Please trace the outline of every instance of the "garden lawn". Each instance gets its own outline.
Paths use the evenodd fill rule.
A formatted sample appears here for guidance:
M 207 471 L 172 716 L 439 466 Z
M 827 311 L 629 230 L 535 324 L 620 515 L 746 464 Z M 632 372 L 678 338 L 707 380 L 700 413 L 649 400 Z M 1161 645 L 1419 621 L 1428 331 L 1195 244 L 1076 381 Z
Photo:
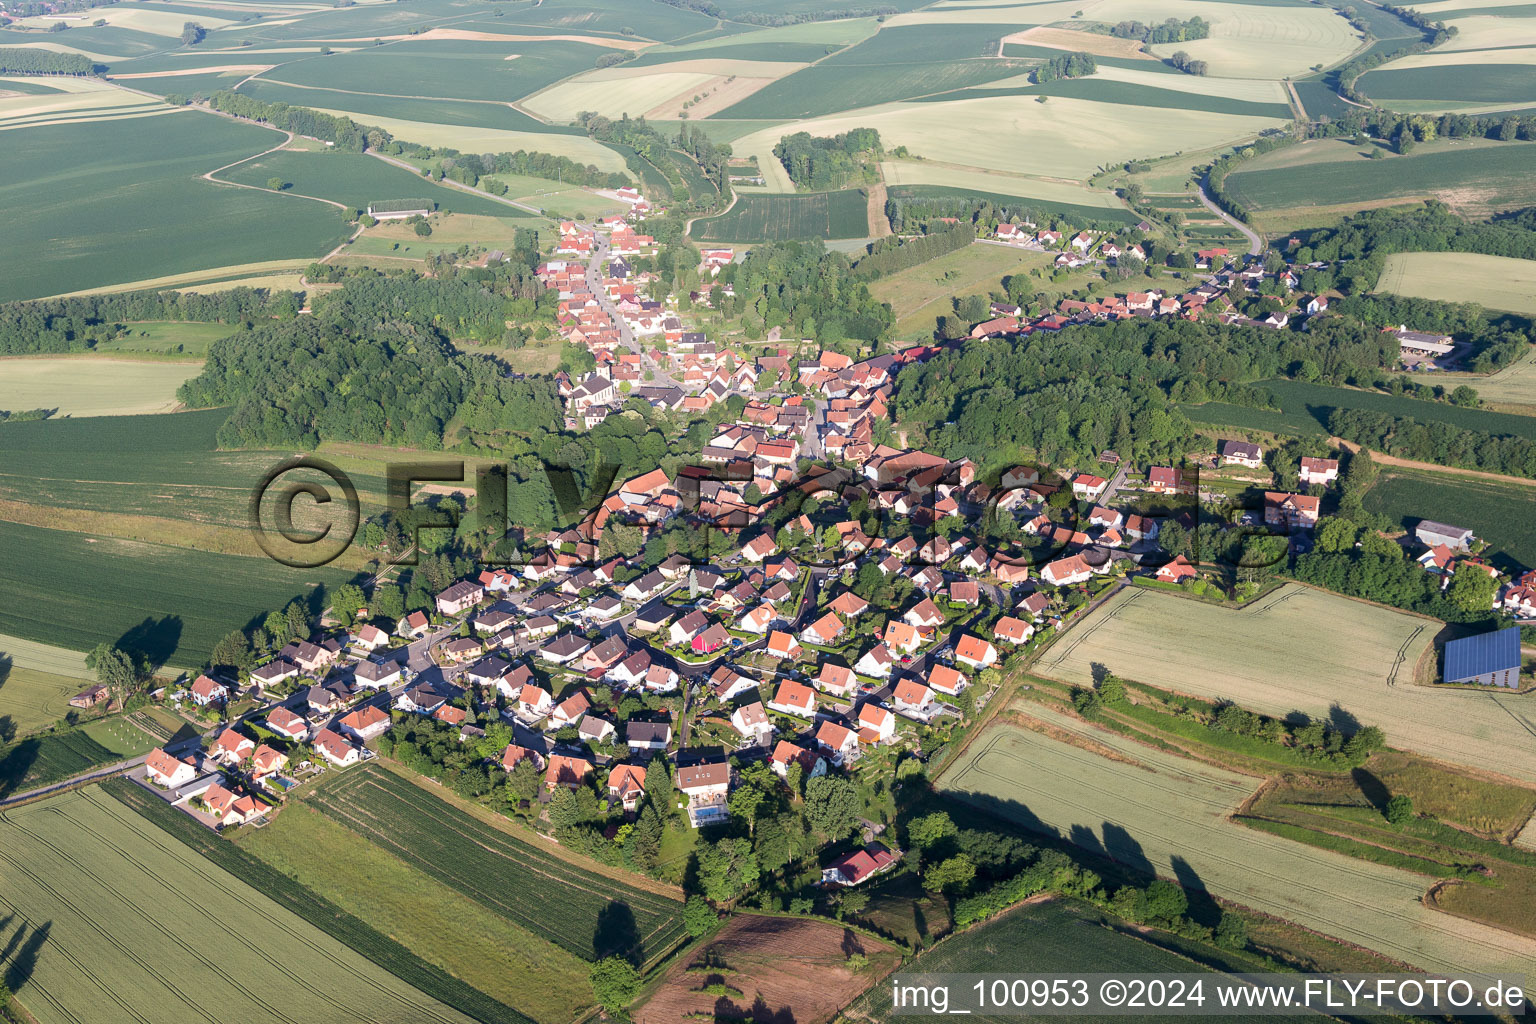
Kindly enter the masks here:
M 1202 889 L 1428 970 L 1506 970 L 1536 954 L 1536 942 L 1435 912 L 1419 901 L 1429 882 L 1424 876 L 1319 850 L 1235 824 L 1228 817 L 1254 788 L 1255 779 L 1143 746 L 1132 740 L 1093 728 L 1075 718 L 1032 705 L 1028 713 L 1068 733 L 1085 735 L 1119 760 L 1005 722 L 992 724 L 938 781 L 940 791 L 1036 830 L 1064 836 L 1090 852 L 1110 856 L 1129 868 L 1176 879 L 1187 889 Z
M 1215 606 L 1141 588 L 1122 590 L 1045 651 L 1036 667 L 1042 675 L 1081 685 L 1092 681 L 1097 667 L 1152 686 L 1211 699 L 1235 701 L 1246 708 L 1281 718 L 1296 712 L 1351 729 L 1357 724 L 1380 726 L 1392 747 L 1536 783 L 1536 750 L 1523 739 L 1536 729 L 1536 710 L 1516 696 L 1414 685 L 1415 672 L 1440 627 L 1437 622 L 1291 583 L 1240 610 Z

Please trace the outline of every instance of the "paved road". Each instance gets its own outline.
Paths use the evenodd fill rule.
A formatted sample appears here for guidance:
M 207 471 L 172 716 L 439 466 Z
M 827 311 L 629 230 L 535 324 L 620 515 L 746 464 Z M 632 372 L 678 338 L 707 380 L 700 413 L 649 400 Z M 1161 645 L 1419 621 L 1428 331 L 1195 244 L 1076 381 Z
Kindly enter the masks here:
M 1198 196 L 1202 204 L 1211 212 L 1237 230 L 1249 240 L 1249 255 L 1260 255 L 1264 250 L 1264 242 L 1262 238 L 1245 224 L 1230 215 L 1219 207 L 1210 197 L 1206 190 L 1204 180 L 1197 182 Z
M 588 289 L 596 298 L 601 309 L 608 314 L 618 328 L 621 342 L 632 351 L 641 355 L 641 368 L 652 372 L 653 380 L 641 382 L 645 386 L 668 386 L 685 390 L 680 382 L 674 379 L 665 367 L 650 355 L 621 314 L 616 303 L 610 298 L 602 287 L 602 267 L 612 251 L 609 235 L 594 233 L 597 240 L 586 270 L 586 281 Z M 578 226 L 589 230 L 592 226 L 583 224 Z

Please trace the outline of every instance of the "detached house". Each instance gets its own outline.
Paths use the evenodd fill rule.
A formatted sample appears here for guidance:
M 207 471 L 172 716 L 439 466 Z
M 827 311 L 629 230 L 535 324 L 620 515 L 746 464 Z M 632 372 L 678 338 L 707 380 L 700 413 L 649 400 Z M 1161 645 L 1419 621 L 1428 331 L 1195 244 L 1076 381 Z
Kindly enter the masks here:
M 826 765 L 824 759 L 812 752 L 794 743 L 784 740 L 778 740 L 770 759 L 770 768 L 781 777 L 787 776 L 789 764 L 800 764 L 805 779 L 817 777 L 826 774 Z
M 816 704 L 815 693 L 808 685 L 792 680 L 783 680 L 766 706 L 771 709 L 782 713 L 804 718 L 812 717 Z
M 335 767 L 346 767 L 356 763 L 361 759 L 361 753 L 345 737 L 329 729 L 323 729 L 315 739 L 313 746 L 315 750 L 322 758 Z
M 925 717 L 932 711 L 931 706 L 934 702 L 933 693 L 929 687 L 912 679 L 903 679 L 896 686 L 891 696 L 896 710 L 901 713 L 914 714 Z
M 859 741 L 856 733 L 844 726 L 829 720 L 823 720 L 818 727 L 815 736 L 817 744 L 831 755 L 834 764 L 840 765 L 857 757 L 859 750 Z
M 996 663 L 998 657 L 996 649 L 992 644 L 971 634 L 963 634 L 955 648 L 955 659 L 963 664 L 978 670 L 987 668 Z
M 191 695 L 194 702 L 200 706 L 205 706 L 224 703 L 228 699 L 229 689 L 223 684 L 205 675 L 200 675 L 194 683 L 191 689 Z
M 776 729 L 768 718 L 764 706 L 759 700 L 737 708 L 733 711 L 730 720 L 732 725 L 752 746 L 767 747 L 776 733 Z
M 848 667 L 827 662 L 821 665 L 816 681 L 817 688 L 832 695 L 843 697 L 851 695 L 858 685 L 855 673 Z
M 687 809 L 690 823 L 694 828 L 726 820 L 729 816 L 727 805 L 731 771 L 729 763 L 711 763 L 682 768 L 677 772 L 676 781 L 677 787 L 688 799 Z
M 1289 529 L 1312 529 L 1317 523 L 1320 506 L 1320 499 L 1306 495 L 1288 494 L 1277 492 L 1264 492 L 1264 517 L 1266 525 L 1283 526 Z
M 899 861 L 896 855 L 880 844 L 872 844 L 866 848 L 852 852 L 828 864 L 822 871 L 822 884 L 848 887 L 857 886 L 872 877 L 889 869 Z
M 150 752 L 145 761 L 147 778 L 158 785 L 170 789 L 175 789 L 192 781 L 197 775 L 195 767 L 188 761 L 176 758 L 170 755 L 162 748 L 156 748 Z
M 1339 461 L 1334 459 L 1303 457 L 1300 460 L 1300 480 L 1305 486 L 1320 485 L 1327 486 L 1337 479 L 1339 474 Z
M 1074 555 L 1055 560 L 1042 567 L 1040 579 L 1057 587 L 1071 586 L 1085 581 L 1093 575 L 1092 569 L 1082 555 Z
M 769 634 L 766 649 L 767 654 L 771 657 L 783 660 L 797 660 L 804 654 L 804 650 L 789 633 L 776 630 Z
M 254 752 L 256 745 L 254 740 L 227 727 L 218 737 L 210 752 L 217 761 L 227 766 L 237 765 Z
M 828 612 L 803 630 L 800 635 L 802 642 L 826 646 L 831 644 L 846 631 L 846 626 L 835 613 Z
M 859 706 L 856 719 L 860 741 L 867 744 L 873 744 L 890 741 L 896 733 L 896 722 L 894 714 L 888 709 L 872 702 L 867 702 Z
M 876 679 L 887 679 L 895 662 L 890 649 L 882 642 L 863 655 L 856 663 L 854 667 L 855 672 L 863 676 Z
M 1258 445 L 1245 441 L 1227 440 L 1222 442 L 1220 455 L 1223 463 L 1241 465 L 1250 468 L 1257 468 L 1263 465 L 1263 451 Z
M 483 587 L 476 582 L 462 581 L 452 585 L 437 595 L 435 600 L 438 613 L 446 616 L 457 615 L 475 606 L 484 598 L 485 592 Z
M 645 785 L 646 769 L 640 766 L 627 764 L 620 764 L 613 767 L 609 775 L 607 787 L 610 803 L 619 804 L 627 812 L 634 812 L 645 794 Z

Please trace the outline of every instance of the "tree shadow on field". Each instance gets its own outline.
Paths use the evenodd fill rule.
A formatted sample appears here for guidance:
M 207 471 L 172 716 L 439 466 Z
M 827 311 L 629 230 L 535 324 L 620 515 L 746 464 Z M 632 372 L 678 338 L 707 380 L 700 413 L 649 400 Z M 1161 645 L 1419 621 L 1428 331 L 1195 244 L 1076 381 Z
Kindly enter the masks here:
M 1150 876 L 1155 875 L 1155 869 L 1145 854 L 1141 844 L 1125 828 L 1113 823 L 1105 822 L 1102 829 L 1104 854 L 1133 872 Z
M 117 648 L 141 658 L 154 670 L 167 663 L 179 646 L 183 630 L 183 622 L 179 616 L 167 615 L 158 620 L 148 617 L 122 635 L 116 642 Z
M 845 928 L 842 937 L 841 948 L 845 958 L 866 952 L 860 936 L 850 929 Z
M 1365 797 L 1375 809 L 1384 813 L 1391 794 L 1387 786 L 1373 773 L 1363 768 L 1357 767 L 1352 770 L 1351 775 L 1352 779 Z
M 30 935 L 9 956 L 3 979 L 6 988 L 13 993 L 19 993 L 21 989 L 30 979 L 35 969 L 38 954 L 47 940 L 52 926 L 51 920 L 34 927 Z M 14 942 L 25 930 L 26 926 L 24 922 L 7 945 L 8 950 Z
M 1209 893 L 1198 874 L 1185 858 L 1179 855 L 1173 855 L 1170 860 L 1170 866 L 1178 882 L 1183 889 L 1188 900 L 1187 914 L 1190 919 L 1204 926 L 1214 928 L 1219 924 L 1223 912 L 1219 905 Z
M 1328 724 L 1330 728 L 1347 736 L 1352 736 L 1362 728 L 1362 724 L 1356 716 L 1335 702 L 1330 705 L 1328 713 Z
M 598 915 L 593 941 L 595 958 L 599 960 L 611 956 L 619 956 L 638 966 L 643 963 L 643 947 L 632 909 L 627 904 L 620 901 L 611 901 Z
M 1091 677 L 1095 686 L 1101 685 L 1106 677 L 1111 674 L 1109 667 L 1101 662 L 1093 662 L 1090 666 Z

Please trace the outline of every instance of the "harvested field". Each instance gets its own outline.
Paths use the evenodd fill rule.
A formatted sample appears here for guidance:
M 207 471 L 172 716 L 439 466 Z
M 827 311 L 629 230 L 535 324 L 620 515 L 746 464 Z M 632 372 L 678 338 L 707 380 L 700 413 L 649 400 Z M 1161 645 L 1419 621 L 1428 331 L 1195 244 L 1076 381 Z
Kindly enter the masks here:
M 222 65 L 162 71 L 109 75 L 110 80 L 130 80 L 134 79 L 179 77 L 206 74 L 240 73 L 255 74 L 269 70 L 276 65 L 258 64 L 228 64 Z
M 17 998 L 41 1024 L 102 1020 L 241 1022 L 259 1020 L 363 1020 L 387 1024 L 460 1024 L 469 1020 L 385 973 L 342 944 L 324 935 L 237 878 L 197 857 L 113 799 L 93 788 L 57 797 L 0 815 L 0 857 L 7 883 L 1 901 L 13 973 L 21 960 L 35 958 L 17 988 Z
M 1536 315 L 1536 261 L 1474 253 L 1408 252 L 1388 255 L 1377 291 L 1450 302 L 1473 302 L 1488 308 Z
M 1156 750 L 1031 703 L 1029 713 L 1069 730 L 1083 732 L 1137 763 L 1111 760 L 1012 725 L 992 725 L 939 780 L 939 789 L 1027 827 L 1066 836 L 1079 846 L 1141 871 L 1175 878 L 1188 888 L 1202 889 L 1428 970 L 1510 970 L 1536 956 L 1536 942 L 1432 911 L 1420 901 L 1429 881 L 1424 876 L 1310 847 L 1234 824 L 1228 817 L 1256 787 L 1257 780 Z
M 1266 715 L 1285 716 L 1298 711 L 1319 720 L 1378 725 L 1392 747 L 1536 783 L 1536 707 L 1516 696 L 1414 686 L 1414 673 L 1440 626 L 1434 621 L 1296 585 L 1286 585 L 1246 609 L 1229 609 L 1143 589 L 1125 589 L 1054 644 L 1036 665 L 1041 674 L 1076 683 L 1092 682 L 1096 667 L 1161 688 L 1216 699 L 1229 699 Z
M 1016 43 L 1077 52 L 1085 52 L 1101 56 L 1136 58 L 1148 60 L 1155 59 L 1143 51 L 1141 41 L 1082 31 L 1076 31 L 1045 26 L 1037 26 L 1003 37 L 1003 43 Z
M 684 96 L 676 96 L 648 112 L 647 117 L 663 119 L 679 119 L 685 114 L 695 120 L 709 117 L 742 100 L 777 80 L 776 77 L 741 77 L 730 75 L 717 75 L 704 84 L 697 92 Z M 693 95 L 701 95 L 700 99 L 693 101 Z
M 1515 411 L 1528 414 L 1536 411 L 1536 349 L 1528 356 L 1490 375 L 1480 376 L 1468 374 L 1427 373 L 1412 375 L 1415 381 L 1452 388 L 1465 384 L 1475 389 L 1483 401 L 1494 406 L 1519 406 Z
M 755 1007 L 766 1006 L 771 1018 L 792 1020 L 799 1024 L 823 1024 L 901 961 L 896 948 L 827 921 L 738 915 L 690 961 L 674 966 L 659 989 L 635 1014 L 636 1024 L 674 1024 L 698 1013 L 730 1018 L 750 1011 L 759 1019 L 766 1019 Z M 701 990 L 714 979 L 742 992 L 741 996 L 720 997 Z M 688 970 L 693 964 L 702 964 L 707 954 L 728 968 L 716 975 Z M 861 971 L 851 971 L 845 961 L 853 953 L 863 953 L 871 963 Z M 729 999 L 732 1009 L 722 1010 L 721 999 Z
M 396 138 L 423 145 L 455 148 L 471 152 L 509 152 L 524 150 L 553 153 L 607 171 L 625 172 L 624 160 L 618 153 L 583 135 L 508 130 L 455 124 L 414 121 L 373 115 L 359 115 L 343 109 L 322 108 L 318 105 L 314 108 L 335 116 L 356 118 L 359 122 L 385 129 Z M 334 102 L 344 103 L 346 97 L 339 95 Z
M 177 406 L 176 389 L 186 380 L 199 372 L 201 365 L 194 362 L 152 362 L 101 357 L 81 358 L 65 357 L 7 357 L 0 366 L 0 408 L 13 410 L 58 409 L 58 414 L 77 417 L 146 414 L 173 411 Z
M 1078 183 L 1045 177 L 1031 177 L 999 171 L 987 171 L 931 161 L 905 161 L 887 160 L 880 163 L 882 175 L 888 186 L 907 185 L 931 185 L 974 190 L 982 193 L 1007 195 L 1086 207 L 1099 207 L 1122 214 L 1125 206 L 1112 191 L 1089 188 Z
M 700 241 L 756 242 L 819 238 L 824 239 L 863 238 L 869 236 L 868 197 L 864 189 L 850 189 L 836 192 L 774 196 L 741 194 L 729 211 L 715 217 L 698 219 L 693 226 L 689 236 Z

